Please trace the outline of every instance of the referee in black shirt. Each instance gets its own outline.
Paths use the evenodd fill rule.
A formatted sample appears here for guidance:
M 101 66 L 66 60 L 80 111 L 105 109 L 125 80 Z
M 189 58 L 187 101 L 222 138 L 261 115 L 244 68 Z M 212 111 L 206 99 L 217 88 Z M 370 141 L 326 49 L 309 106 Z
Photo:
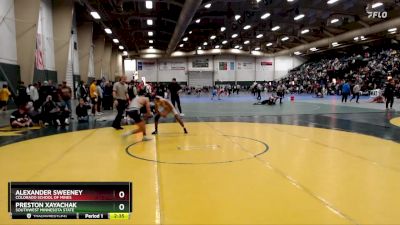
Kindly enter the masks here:
M 176 82 L 176 78 L 173 78 L 172 81 L 173 82 L 169 84 L 168 87 L 170 93 L 171 99 L 171 101 L 175 108 L 176 107 L 177 107 L 180 113 L 181 116 L 185 115 L 182 112 L 180 101 L 179 92 L 182 89 L 180 85 Z M 177 103 L 177 106 L 176 105 Z

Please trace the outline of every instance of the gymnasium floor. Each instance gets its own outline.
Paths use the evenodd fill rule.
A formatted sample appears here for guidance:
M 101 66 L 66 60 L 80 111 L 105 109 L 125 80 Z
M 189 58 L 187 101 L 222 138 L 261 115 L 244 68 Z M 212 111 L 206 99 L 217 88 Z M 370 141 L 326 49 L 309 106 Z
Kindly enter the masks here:
M 400 224 L 400 124 L 399 101 L 395 105 L 397 111 L 384 111 L 384 105 L 367 103 L 367 98 L 363 98 L 360 104 L 353 103 L 341 104 L 336 96 L 325 99 L 315 99 L 308 96 L 296 96 L 294 103 L 287 100 L 281 105 L 269 106 L 254 106 L 253 96 L 242 95 L 213 101 L 206 97 L 187 96 L 182 99 L 186 125 L 189 131 L 189 135 L 184 135 L 179 125 L 169 118 L 159 125 L 159 135 L 149 142 L 139 142 L 140 136 L 132 136 L 125 140 L 120 135 L 133 126 L 126 126 L 124 131 L 116 131 L 109 127 L 114 115 L 110 112 L 86 125 L 73 124 L 68 128 L 50 128 L 15 131 L 5 127 L 0 130 L 0 224 L 26 224 L 32 221 L 10 220 L 7 211 L 7 181 L 133 181 L 133 213 L 130 220 L 117 222 L 123 224 Z M 115 221 L 34 221 L 35 224 L 115 224 Z M 149 134 L 153 129 L 153 124 L 147 124 Z

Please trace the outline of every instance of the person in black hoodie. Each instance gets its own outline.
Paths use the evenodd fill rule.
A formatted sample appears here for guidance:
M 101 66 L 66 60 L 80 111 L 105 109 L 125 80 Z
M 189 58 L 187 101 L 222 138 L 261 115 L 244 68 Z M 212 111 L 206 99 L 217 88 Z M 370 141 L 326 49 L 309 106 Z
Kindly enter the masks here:
M 390 109 L 392 109 L 394 101 L 395 88 L 394 81 L 392 78 L 387 85 L 384 92 L 384 96 L 386 99 L 386 109 L 388 109 L 390 103 Z
M 17 96 L 16 101 L 17 105 L 20 105 L 25 103 L 29 101 L 30 99 L 27 93 L 27 89 L 23 81 L 21 81 L 18 83 L 17 90 Z
M 79 103 L 76 108 L 76 114 L 78 118 L 78 122 L 80 123 L 87 122 L 89 121 L 88 110 L 91 108 L 89 104 L 85 102 L 83 98 L 80 98 L 79 101 Z

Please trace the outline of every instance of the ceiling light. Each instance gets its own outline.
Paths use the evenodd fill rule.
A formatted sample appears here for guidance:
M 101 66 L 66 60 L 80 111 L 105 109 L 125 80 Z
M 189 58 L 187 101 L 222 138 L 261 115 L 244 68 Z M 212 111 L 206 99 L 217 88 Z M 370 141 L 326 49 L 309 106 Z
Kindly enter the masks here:
M 214 35 L 213 35 L 209 38 L 212 40 L 213 40 L 217 37 Z
M 128 52 L 127 51 L 123 51 L 123 55 L 126 56 L 128 55 Z
M 272 31 L 276 31 L 280 29 L 280 26 L 276 26 L 271 29 Z
M 153 36 L 155 34 L 151 31 L 149 31 L 148 34 L 148 36 Z
M 181 44 L 178 46 L 182 48 L 184 45 L 185 44 Z
M 120 50 L 123 50 L 124 48 L 121 44 L 119 47 Z
M 209 3 L 204 6 L 204 7 L 208 9 L 209 8 L 211 7 L 211 3 Z
M 153 7 L 153 2 L 151 1 L 146 1 L 145 3 L 145 7 L 148 9 L 152 9 Z
M 223 43 L 221 44 L 225 44 L 229 41 L 225 40 L 221 42 Z
M 305 17 L 305 15 L 304 14 L 301 14 L 297 15 L 295 18 L 294 16 L 294 20 L 299 20 Z
M 274 45 L 271 43 L 267 43 L 266 46 L 269 46 L 267 47 Z
M 189 31 L 189 34 L 192 34 L 192 31 Z
M 261 19 L 265 19 L 269 17 L 271 14 L 270 13 L 266 13 L 262 15 L 261 18 Z
M 284 37 L 280 40 L 285 41 L 289 39 L 290 38 L 286 36 Z
M 249 44 L 250 42 L 251 41 L 247 40 L 243 43 L 245 44 Z
M 262 38 L 263 36 L 263 34 L 259 34 L 255 37 L 258 38 Z
M 91 11 L 93 12 L 90 12 L 91 16 L 95 19 L 101 19 L 100 15 L 96 12 L 95 11 Z
M 296 55 L 301 55 L 301 52 L 297 51 L 293 53 Z
M 104 29 L 107 34 L 112 34 L 112 33 L 111 29 L 107 28 Z
M 149 40 L 149 43 L 152 44 L 155 42 L 153 40 Z
M 332 19 L 331 22 L 332 24 L 338 22 L 340 20 L 336 18 L 334 19 Z
M 237 45 L 233 48 L 238 49 L 241 47 L 238 45 Z
M 221 27 L 220 31 L 221 29 L 221 32 L 223 32 L 227 29 L 225 27 Z
M 258 3 L 262 0 L 256 0 L 257 4 Z
M 194 22 L 199 23 L 201 22 L 201 19 L 198 19 Z
M 198 47 L 198 50 L 201 50 L 202 48 L 203 47 Z
M 381 2 L 377 2 L 375 3 L 371 5 L 373 6 L 371 6 L 373 9 L 379 7 L 383 5 L 383 3 Z
M 354 40 L 354 41 L 358 41 L 359 39 L 359 37 L 355 37 Z
M 260 47 L 258 47 L 253 50 L 258 51 L 260 50 Z
M 309 33 L 309 29 L 305 29 L 301 31 L 301 34 L 304 34 Z
M 398 32 L 394 31 L 392 32 L 388 32 L 391 34 L 396 34 Z
M 327 4 L 332 4 L 338 1 L 339 0 L 328 0 Z
M 367 39 L 368 38 L 366 38 L 363 36 L 359 37 L 362 39 L 360 40 L 364 40 L 363 41 Z
M 119 40 L 117 39 L 113 39 L 114 44 L 115 43 L 119 43 Z
M 220 48 L 220 45 L 216 45 L 215 48 L 218 49 Z
M 153 46 L 149 46 L 149 49 L 153 49 L 154 47 Z
M 239 49 L 243 49 L 242 45 L 241 47 L 240 45 Z
M 230 37 L 235 38 L 239 35 L 235 33 L 236 34 L 234 34 Z
M 203 45 L 206 46 L 209 44 L 206 42 L 204 42 Z
M 313 51 L 313 52 L 318 50 L 318 49 L 314 47 L 309 49 L 312 51 Z
M 293 2 L 295 0 L 287 0 L 287 2 Z
M 235 20 L 239 20 L 241 17 L 241 15 L 235 15 Z
M 247 25 L 242 29 L 247 30 L 251 28 L 251 25 Z
M 188 41 L 188 37 L 184 37 L 183 40 L 184 42 Z
M 147 25 L 152 26 L 153 24 L 153 20 L 151 19 L 147 19 Z
M 392 28 L 387 30 L 389 31 L 387 32 L 396 32 L 397 30 L 397 28 Z

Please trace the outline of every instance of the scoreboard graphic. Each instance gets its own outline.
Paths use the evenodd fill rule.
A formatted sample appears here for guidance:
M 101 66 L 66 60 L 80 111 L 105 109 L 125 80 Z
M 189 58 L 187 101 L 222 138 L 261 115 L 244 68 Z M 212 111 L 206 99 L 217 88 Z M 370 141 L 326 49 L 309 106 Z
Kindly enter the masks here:
M 8 206 L 8 210 L 12 219 L 119 219 L 129 219 L 132 212 L 132 182 L 9 182 L 8 191 L 9 197 Z

